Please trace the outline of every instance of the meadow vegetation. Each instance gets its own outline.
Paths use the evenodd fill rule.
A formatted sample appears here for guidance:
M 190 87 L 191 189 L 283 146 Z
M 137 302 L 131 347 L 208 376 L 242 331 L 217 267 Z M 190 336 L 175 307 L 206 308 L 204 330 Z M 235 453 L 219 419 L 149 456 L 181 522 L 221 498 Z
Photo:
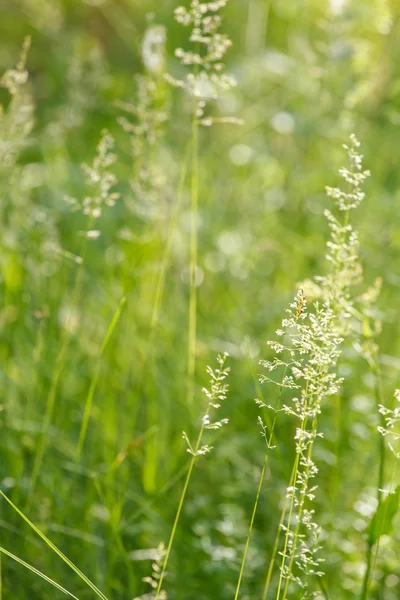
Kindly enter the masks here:
M 400 6 L 393 0 L 223 0 L 174 2 L 153 0 L 0 0 L 0 182 L 2 235 L 0 241 L 0 600 L 47 600 L 61 598 L 117 600 L 396 600 L 400 596 L 399 550 L 400 333 L 398 328 L 400 223 L 398 149 L 400 70 L 399 52 Z

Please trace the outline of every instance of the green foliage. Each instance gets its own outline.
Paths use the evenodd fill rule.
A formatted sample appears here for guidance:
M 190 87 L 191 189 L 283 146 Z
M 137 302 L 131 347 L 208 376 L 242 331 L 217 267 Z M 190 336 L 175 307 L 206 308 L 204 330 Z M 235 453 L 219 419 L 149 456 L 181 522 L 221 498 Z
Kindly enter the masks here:
M 390 535 L 393 529 L 393 520 L 399 508 L 400 494 L 400 487 L 398 486 L 393 492 L 389 494 L 385 499 L 380 502 L 368 528 L 368 532 L 372 543 L 377 542 L 382 535 Z
M 168 593 L 168 598 L 275 599 L 282 573 L 281 598 L 324 598 L 396 600 L 400 594 L 397 466 L 398 410 L 390 404 L 400 368 L 400 335 L 398 329 L 400 222 L 398 151 L 400 64 L 398 57 L 400 5 L 393 0 L 266 0 L 185 2 L 182 10 L 171 0 L 5 0 L 1 3 L 0 81 L 0 489 L 13 503 L 0 502 L 1 598 L 44 600 L 64 597 L 64 589 L 82 600 L 95 596 L 94 588 L 114 600 Z M 230 393 L 217 418 L 203 420 L 207 365 L 225 353 L 229 354 Z M 313 556 L 306 533 L 313 530 L 323 578 L 306 573 L 308 592 L 294 581 Z M 285 347 L 296 326 L 308 352 L 288 358 L 267 342 L 280 327 L 277 343 Z M 343 145 L 354 131 L 360 140 L 366 171 L 359 169 L 358 148 L 347 144 L 351 165 L 336 175 L 343 162 Z M 302 282 L 299 294 L 290 323 L 281 328 L 282 314 Z M 323 394 L 310 394 L 304 383 L 311 373 L 313 385 L 323 380 Z M 173 529 L 190 465 L 194 468 Z M 164 551 L 173 530 L 166 573 Z M 286 536 L 286 571 L 280 571 Z M 85 580 L 71 573 L 71 564 L 77 565 Z M 345 213 L 363 200 L 349 221 Z M 276 543 L 279 523 L 287 528 Z M 68 561 L 56 560 L 55 546 Z M 320 372 L 314 364 L 330 359 Z

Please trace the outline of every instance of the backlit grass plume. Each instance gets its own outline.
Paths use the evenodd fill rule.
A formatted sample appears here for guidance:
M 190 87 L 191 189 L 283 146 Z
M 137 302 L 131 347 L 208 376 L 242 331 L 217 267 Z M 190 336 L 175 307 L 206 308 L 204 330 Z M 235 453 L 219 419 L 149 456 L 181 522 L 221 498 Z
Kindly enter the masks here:
M 331 231 L 331 237 L 327 244 L 328 249 L 327 258 L 329 269 L 326 275 L 317 277 L 313 289 L 318 298 L 308 307 L 305 293 L 301 288 L 287 310 L 287 316 L 283 319 L 281 328 L 277 330 L 277 340 L 268 343 L 275 354 L 273 361 L 260 361 L 270 375 L 261 375 L 261 382 L 272 383 L 279 388 L 275 407 L 257 400 L 258 405 L 274 410 L 274 418 L 269 433 L 260 416 L 262 432 L 267 441 L 266 453 L 241 566 L 235 598 L 238 597 L 255 514 L 259 500 L 261 487 L 269 454 L 274 442 L 274 429 L 278 412 L 283 412 L 295 419 L 295 458 L 275 546 L 266 577 L 263 598 L 266 599 L 271 582 L 280 532 L 283 531 L 283 547 L 280 553 L 280 570 L 276 593 L 276 600 L 285 600 L 290 591 L 290 585 L 301 588 L 302 599 L 315 597 L 317 586 L 316 579 L 322 576 L 320 550 L 320 528 L 316 522 L 313 501 L 317 487 L 315 480 L 319 471 L 313 459 L 313 447 L 317 439 L 322 436 L 318 429 L 318 418 L 328 398 L 338 393 L 342 381 L 336 372 L 343 340 L 352 330 L 349 323 L 354 311 L 354 286 L 362 280 L 362 270 L 358 258 L 358 238 L 349 222 L 350 211 L 356 208 L 365 196 L 360 187 L 370 172 L 362 170 L 362 156 L 358 153 L 359 142 L 353 134 L 348 145 L 344 146 L 348 153 L 349 167 L 339 171 L 350 189 L 345 192 L 338 188 L 327 188 L 328 195 L 333 198 L 340 213 L 345 213 L 342 222 L 329 211 L 325 211 Z M 282 404 L 282 397 L 284 389 L 291 399 Z

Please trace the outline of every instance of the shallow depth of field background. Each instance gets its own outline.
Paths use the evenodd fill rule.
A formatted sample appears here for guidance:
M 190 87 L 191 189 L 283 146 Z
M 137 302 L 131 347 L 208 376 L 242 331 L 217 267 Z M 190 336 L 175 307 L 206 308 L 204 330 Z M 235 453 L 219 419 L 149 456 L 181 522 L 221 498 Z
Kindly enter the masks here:
M 183 429 L 193 436 L 203 413 L 205 370 L 219 352 L 229 352 L 231 392 L 219 415 L 231 419 L 220 435 L 212 436 L 213 453 L 197 462 L 164 585 L 172 599 L 223 600 L 232 598 L 264 451 L 257 421 L 256 395 L 270 402 L 270 389 L 258 386 L 259 359 L 271 356 L 266 341 L 272 338 L 299 281 L 323 273 L 325 245 L 329 232 L 322 212 L 329 204 L 324 185 L 334 185 L 345 155 L 341 145 L 353 130 L 359 137 L 370 177 L 365 201 L 355 214 L 366 281 L 383 278 L 381 350 L 385 398 L 390 399 L 399 377 L 400 227 L 400 5 L 394 0 L 230 0 L 222 26 L 234 43 L 227 55 L 227 70 L 237 78 L 237 86 L 212 107 L 213 114 L 240 117 L 245 125 L 214 125 L 200 130 L 199 249 L 195 401 L 187 404 L 187 370 L 190 216 L 188 175 L 176 225 L 158 322 L 151 331 L 156 277 L 161 265 L 190 130 L 190 106 L 184 93 L 161 83 L 168 115 L 163 136 L 146 158 L 157 171 L 157 186 L 134 194 L 129 183 L 138 173 L 128 135 L 118 123 L 122 102 L 137 103 L 136 74 L 143 73 L 141 42 L 150 23 L 167 27 L 167 71 L 178 76 L 182 68 L 174 57 L 174 48 L 186 45 L 187 31 L 174 22 L 172 0 L 0 0 L 0 72 L 15 66 L 25 35 L 33 37 L 28 66 L 35 122 L 11 175 L 0 170 L 1 219 L 0 256 L 0 487 L 112 600 L 128 600 L 149 590 L 141 578 L 152 571 L 146 551 L 168 540 L 188 456 L 181 435 Z M 317 519 L 324 529 L 325 582 L 331 599 L 348 600 L 360 591 L 365 553 L 365 531 L 373 513 L 370 498 L 376 479 L 377 418 L 372 380 L 350 347 L 339 365 L 345 381 L 340 398 L 331 399 L 320 418 L 325 437 L 317 442 L 315 459 L 318 465 Z M 293 425 L 282 416 L 255 527 L 241 598 L 259 598 L 279 517 L 279 504 L 289 477 L 293 455 Z M 78 301 L 73 292 L 76 265 L 64 252 L 80 254 L 86 217 L 71 211 L 63 197 L 87 195 L 81 163 L 91 163 L 103 128 L 115 137 L 117 206 L 105 209 L 99 223 L 101 238 L 89 241 Z M 0 544 L 49 575 L 84 600 L 95 596 L 40 540 L 3 501 L 0 508 Z M 64 596 L 4 556 L 2 563 L 3 598 L 19 600 L 53 600 Z M 66 323 L 68 327 L 68 353 L 58 389 L 48 442 L 32 497 L 27 497 L 49 389 Z M 385 594 L 370 597 L 391 600 L 399 597 L 398 559 L 400 531 L 396 525 L 390 539 L 384 537 L 376 579 L 385 582 Z M 100 361 L 101 365 L 87 436 L 79 464 L 74 458 L 86 395 Z M 122 296 L 127 302 L 104 355 L 99 359 L 101 343 Z M 0 88 L 0 103 L 8 107 L 9 93 Z

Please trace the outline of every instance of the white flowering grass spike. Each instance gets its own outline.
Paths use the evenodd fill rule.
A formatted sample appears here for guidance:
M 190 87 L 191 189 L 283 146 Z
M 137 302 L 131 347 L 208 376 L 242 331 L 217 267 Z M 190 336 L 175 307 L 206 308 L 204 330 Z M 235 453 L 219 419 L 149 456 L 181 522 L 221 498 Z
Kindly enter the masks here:
M 178 23 L 191 29 L 189 40 L 193 49 L 187 50 L 178 47 L 175 51 L 175 55 L 184 66 L 192 67 L 192 71 L 187 74 L 185 79 L 176 79 L 167 75 L 167 80 L 174 86 L 186 89 L 197 101 L 196 116 L 201 119 L 200 123 L 204 125 L 210 125 L 215 121 L 210 117 L 203 119 L 205 106 L 208 101 L 217 99 L 221 93 L 236 85 L 235 79 L 231 76 L 224 73 L 225 66 L 223 60 L 227 50 L 231 47 L 232 43 L 228 36 L 219 31 L 222 20 L 219 12 L 227 5 L 227 0 L 220 0 L 213 2 L 201 2 L 197 0 L 192 0 L 188 9 L 182 6 L 175 9 L 175 17 Z M 235 122 L 235 119 L 223 119 L 218 122 Z
M 67 197 L 66 200 L 72 205 L 75 210 L 80 210 L 89 217 L 91 224 L 100 217 L 105 206 L 111 207 L 115 205 L 116 200 L 120 197 L 119 193 L 111 192 L 111 188 L 116 184 L 117 180 L 115 176 L 109 169 L 115 162 L 116 156 L 113 152 L 114 142 L 113 137 L 105 130 L 103 130 L 97 149 L 97 153 L 91 166 L 83 163 L 82 168 L 86 176 L 86 183 L 93 190 L 92 194 L 85 197 L 83 201 L 79 201 L 75 198 Z M 97 239 L 100 234 L 100 230 L 91 229 L 85 233 L 88 239 Z
M 354 286 L 362 280 L 362 270 L 358 258 L 358 237 L 349 222 L 350 211 L 358 206 L 365 196 L 361 188 L 369 172 L 362 169 L 362 155 L 358 152 L 359 142 L 353 134 L 346 148 L 349 160 L 349 167 L 340 169 L 340 174 L 349 186 L 347 192 L 337 188 L 327 188 L 328 195 L 334 199 L 337 209 L 344 214 L 343 223 L 329 211 L 325 212 L 332 233 L 327 245 L 328 274 L 317 278 L 313 288 L 314 301 L 309 308 L 301 290 L 287 311 L 287 315 L 277 332 L 278 340 L 268 343 L 276 355 L 272 360 L 260 362 L 271 374 L 278 368 L 282 373 L 280 382 L 269 376 L 261 375 L 261 381 L 275 384 L 289 396 L 280 410 L 296 419 L 294 476 L 287 488 L 286 494 L 288 507 L 280 525 L 284 535 L 284 546 L 281 552 L 281 565 L 276 600 L 286 600 L 290 591 L 290 585 L 300 587 L 302 600 L 315 597 L 315 578 L 323 575 L 320 566 L 321 560 L 318 556 L 320 529 L 315 520 L 314 511 L 311 507 L 318 487 L 314 482 L 319 470 L 313 460 L 314 442 L 323 435 L 318 431 L 318 418 L 326 401 L 340 389 L 342 380 L 336 375 L 343 339 L 354 332 L 349 320 L 359 314 L 355 308 Z M 266 599 L 270 581 L 267 577 L 264 593 Z
M 384 421 L 384 425 L 379 426 L 378 430 L 388 441 L 388 446 L 398 461 L 400 458 L 400 443 L 399 445 L 400 437 L 400 390 L 396 388 L 394 395 L 397 403 L 394 409 L 390 409 L 382 405 L 379 406 L 379 412 L 383 415 Z
M 331 235 L 327 245 L 328 250 L 326 258 L 330 264 L 330 269 L 325 276 L 315 278 L 319 291 L 319 295 L 326 304 L 332 308 L 337 315 L 338 323 L 342 335 L 346 335 L 360 325 L 353 326 L 352 320 L 360 321 L 360 311 L 364 314 L 371 302 L 368 297 L 356 299 L 352 292 L 353 288 L 362 281 L 362 267 L 358 258 L 359 245 L 358 234 L 353 228 L 349 221 L 351 210 L 355 209 L 365 197 L 362 185 L 370 173 L 363 169 L 362 160 L 363 156 L 357 151 L 360 145 L 353 133 L 350 137 L 350 143 L 344 147 L 347 151 L 349 163 L 348 167 L 340 169 L 339 172 L 348 185 L 349 190 L 343 191 L 338 188 L 327 187 L 327 193 L 333 199 L 338 210 L 344 214 L 343 222 L 328 210 L 324 211 L 331 231 Z M 355 308 L 356 303 L 360 304 L 358 314 Z
M 332 197 L 341 211 L 347 211 L 355 208 L 361 203 L 365 196 L 361 188 L 363 183 L 370 174 L 370 170 L 363 170 L 362 163 L 363 156 L 357 151 L 361 144 L 353 133 L 350 137 L 350 144 L 342 145 L 348 154 L 349 160 L 349 167 L 344 167 L 339 170 L 340 175 L 350 187 L 350 191 L 344 191 L 339 188 L 326 187 L 328 195 Z
M 220 367 L 213 369 L 208 365 L 206 370 L 210 377 L 209 388 L 203 388 L 203 392 L 208 400 L 208 405 L 205 413 L 202 418 L 202 423 L 201 434 L 206 430 L 218 430 L 228 423 L 229 419 L 225 418 L 215 421 L 211 420 L 212 411 L 220 408 L 222 402 L 226 399 L 229 386 L 225 381 L 230 371 L 229 367 L 225 367 L 226 355 L 216 357 Z M 212 450 L 213 446 L 204 445 L 200 446 L 200 442 L 193 447 L 187 435 L 184 431 L 183 436 L 187 444 L 187 452 L 195 456 L 206 454 Z
M 146 30 L 142 44 L 142 57 L 143 63 L 147 72 L 155 74 L 158 74 L 163 72 L 165 64 L 165 55 L 166 33 L 165 27 L 158 25 L 152 25 Z

